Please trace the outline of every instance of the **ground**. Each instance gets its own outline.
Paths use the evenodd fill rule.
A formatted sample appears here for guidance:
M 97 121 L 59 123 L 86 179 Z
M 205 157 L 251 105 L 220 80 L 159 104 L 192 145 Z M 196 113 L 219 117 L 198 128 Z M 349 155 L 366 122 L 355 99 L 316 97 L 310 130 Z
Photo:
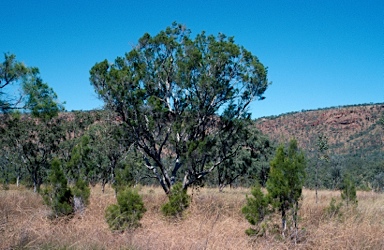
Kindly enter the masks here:
M 371 192 L 358 192 L 358 207 L 354 209 L 344 209 L 342 217 L 335 216 L 330 218 L 325 209 L 329 206 L 332 196 L 339 201 L 340 191 L 319 191 L 319 204 L 315 204 L 315 192 L 310 190 L 304 190 L 302 204 L 299 214 L 300 218 L 299 227 L 299 239 L 297 243 L 289 237 L 282 239 L 279 234 L 270 233 L 263 237 L 253 238 L 246 235 L 244 231 L 250 226 L 241 213 L 241 208 L 245 203 L 245 196 L 251 192 L 248 188 L 226 189 L 222 193 L 215 189 L 203 188 L 198 191 L 189 192 L 192 196 L 192 203 L 184 218 L 179 220 L 167 220 L 161 215 L 160 206 L 166 201 L 166 197 L 161 188 L 153 187 L 140 187 L 140 193 L 148 210 L 141 222 L 143 226 L 135 231 L 120 233 L 114 233 L 110 231 L 104 217 L 105 208 L 110 204 L 115 203 L 114 191 L 109 187 L 103 194 L 99 186 L 92 188 L 90 205 L 83 214 L 79 214 L 70 219 L 51 220 L 47 218 L 49 211 L 38 194 L 24 188 L 18 188 L 11 186 L 10 190 L 0 190 L 0 249 L 289 249 L 384 249 L 384 195 Z

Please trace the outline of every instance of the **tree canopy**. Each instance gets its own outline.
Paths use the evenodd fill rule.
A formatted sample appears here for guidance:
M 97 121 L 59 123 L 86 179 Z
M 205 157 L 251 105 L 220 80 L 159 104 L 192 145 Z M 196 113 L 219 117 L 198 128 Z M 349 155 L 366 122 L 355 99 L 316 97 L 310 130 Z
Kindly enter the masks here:
M 36 67 L 28 67 L 23 63 L 17 61 L 15 55 L 6 53 L 4 56 L 4 62 L 0 63 L 0 112 L 6 112 L 12 110 L 26 110 L 32 112 L 33 115 L 39 117 L 51 118 L 56 115 L 59 111 L 63 110 L 63 106 L 58 102 L 56 93 L 45 83 L 42 80 L 39 74 L 39 69 Z
M 220 34 L 216 36 L 208 35 L 202 32 L 192 39 L 190 30 L 182 25 L 175 23 L 155 36 L 146 33 L 139 40 L 138 44 L 123 57 L 119 57 L 112 63 L 105 60 L 93 66 L 90 72 L 90 80 L 96 91 L 107 107 L 115 111 L 120 116 L 125 127 L 130 133 L 135 145 L 142 151 L 147 169 L 152 170 L 154 179 L 156 177 L 167 194 L 177 178 L 183 178 L 183 188 L 199 181 L 244 146 L 238 141 L 229 140 L 233 135 L 246 128 L 242 122 L 250 119 L 249 104 L 256 99 L 264 99 L 263 95 L 269 84 L 267 77 L 267 70 L 255 55 L 235 43 L 234 38 Z M 211 150 L 220 144 L 219 149 Z M 183 177 L 178 173 L 184 170 Z

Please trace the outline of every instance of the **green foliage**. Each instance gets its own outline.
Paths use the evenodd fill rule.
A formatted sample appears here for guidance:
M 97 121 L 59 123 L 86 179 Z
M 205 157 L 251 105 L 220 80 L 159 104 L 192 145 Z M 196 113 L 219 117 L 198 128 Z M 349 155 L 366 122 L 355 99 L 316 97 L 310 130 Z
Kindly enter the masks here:
M 129 187 L 122 191 L 117 194 L 117 204 L 110 205 L 106 210 L 105 217 L 109 226 L 111 230 L 118 231 L 123 231 L 128 229 L 132 229 L 136 228 L 140 226 L 140 221 L 146 211 L 144 204 L 141 197 L 136 190 Z
M 263 95 L 269 84 L 267 77 L 267 70 L 259 60 L 242 46 L 236 45 L 233 38 L 220 34 L 216 36 L 208 35 L 202 32 L 192 39 L 190 30 L 180 24 L 175 23 L 153 37 L 147 33 L 140 38 L 137 45 L 122 57 L 117 57 L 113 64 L 105 60 L 93 66 L 90 72 L 90 80 L 100 98 L 104 101 L 107 107 L 118 114 L 126 130 L 130 132 L 124 139 L 133 141 L 144 155 L 146 168 L 152 171 L 151 176 L 157 179 L 166 193 L 169 193 L 172 186 L 179 178 L 183 178 L 185 188 L 199 182 L 219 165 L 236 154 L 243 141 L 231 140 L 242 125 L 242 121 L 250 120 L 249 106 L 252 101 L 263 99 Z M 180 177 L 180 172 L 186 173 Z
M 255 180 L 259 181 L 262 186 L 265 186 L 268 177 L 269 167 L 269 161 L 274 149 L 274 148 L 270 141 L 257 130 L 254 127 L 252 123 L 247 123 L 243 122 L 242 128 L 240 125 L 234 134 L 233 131 L 229 131 L 233 135 L 228 137 L 225 141 L 221 141 L 214 149 L 220 150 L 220 148 L 225 147 L 221 144 L 229 144 L 233 145 L 238 144 L 239 148 L 234 152 L 232 157 L 228 157 L 224 162 L 217 167 L 217 178 L 220 189 L 222 189 L 228 185 L 233 185 L 249 186 L 254 184 Z
M 187 195 L 187 190 L 183 188 L 181 183 L 177 183 L 175 184 L 174 184 L 169 195 L 168 194 L 169 201 L 161 206 L 161 210 L 164 215 L 168 217 L 181 217 L 183 213 L 189 206 L 190 202 L 190 198 L 188 194 Z
M 86 135 L 84 135 L 77 139 L 77 144 L 73 147 L 71 152 L 70 154 L 70 158 L 66 165 L 67 171 L 69 176 L 76 179 L 81 178 L 85 178 L 89 181 L 87 174 L 90 170 L 91 163 L 90 155 L 91 149 L 89 145 L 89 137 Z
M 357 200 L 356 192 L 356 188 L 353 180 L 349 174 L 347 174 L 344 178 L 342 186 L 341 195 L 342 199 L 347 203 L 347 207 L 349 204 L 353 205 L 357 205 L 358 201 Z
M 71 158 L 68 165 L 68 170 L 72 176 L 77 176 L 81 175 L 93 185 L 100 182 L 103 191 L 106 184 L 108 183 L 115 184 L 115 174 L 123 167 L 133 160 L 128 154 L 128 150 L 130 149 L 130 142 L 125 135 L 126 131 L 118 124 L 114 122 L 116 118 L 114 113 L 113 113 L 107 111 L 103 113 L 106 117 L 103 118 L 103 122 L 90 125 L 84 135 L 80 138 L 72 151 Z M 126 183 L 122 184 L 123 188 Z
M 113 188 L 114 188 L 116 193 L 128 186 L 128 187 L 132 187 L 134 184 L 135 183 L 131 168 L 128 164 L 124 168 L 116 170 L 115 182 L 113 184 Z
M 384 192 L 384 171 L 379 173 L 374 176 L 373 185 L 373 189 L 378 192 Z M 383 165 L 384 167 L 384 162 L 382 163 Z
M 291 140 L 286 151 L 283 146 L 278 147 L 277 149 L 275 158 L 271 161 L 271 165 L 269 177 L 267 184 L 268 195 L 270 196 L 272 206 L 276 208 L 281 212 L 283 233 L 286 227 L 287 212 L 292 209 L 293 220 L 296 228 L 297 220 L 297 214 L 299 207 L 299 200 L 302 194 L 302 190 L 305 178 L 305 170 L 306 164 L 304 154 L 299 151 L 296 140 Z
M 25 83 L 23 87 L 23 91 L 27 94 L 28 97 L 26 102 L 26 106 L 31 112 L 33 116 L 41 119 L 48 120 L 58 115 L 59 112 L 64 110 L 62 104 L 58 103 L 56 93 L 45 83 L 43 83 L 42 79 L 38 75 L 38 71 L 37 69 L 32 72 L 30 79 Z
M 268 214 L 272 212 L 269 209 L 269 203 L 268 196 L 263 193 L 259 184 L 257 183 L 251 190 L 252 197 L 246 196 L 246 205 L 242 208 L 242 212 L 250 224 L 257 227 L 247 229 L 246 232 L 247 235 L 263 235 L 265 232 L 265 228 L 261 227 L 260 225 Z
M 253 197 L 246 197 L 247 203 L 242 209 L 242 212 L 251 225 L 256 226 L 245 231 L 249 235 L 264 235 L 268 229 L 268 224 L 264 219 L 271 214 L 277 209 L 281 213 L 283 237 L 286 229 L 288 211 L 291 211 L 293 224 L 296 230 L 297 230 L 299 203 L 302 193 L 305 176 L 305 167 L 306 163 L 303 153 L 299 151 L 296 140 L 291 140 L 286 151 L 283 145 L 282 145 L 277 148 L 275 157 L 271 162 L 269 177 L 266 186 L 268 192 L 265 196 L 260 187 L 261 186 L 256 186 L 251 190 Z
M 72 203 L 73 201 L 73 195 L 70 189 L 67 185 L 67 180 L 61 168 L 61 163 L 59 159 L 55 158 L 51 163 L 51 169 L 50 173 L 48 177 L 48 182 L 47 187 L 43 189 L 42 194 L 43 198 L 45 202 L 52 210 L 52 216 L 55 217 L 70 215 L 73 211 Z
M 45 119 L 50 119 L 55 116 L 56 116 L 59 111 L 63 110 L 63 106 L 57 102 L 57 95 L 47 84 L 43 82 L 39 75 L 39 69 L 36 67 L 27 67 L 22 63 L 18 62 L 15 55 L 11 54 L 4 54 L 5 59 L 4 62 L 0 63 L 0 112 L 7 112 L 11 110 L 20 109 L 31 111 L 33 116 Z M 16 84 L 21 86 L 22 91 L 19 96 L 10 95 L 5 90 L 6 88 Z
M 327 215 L 332 218 L 336 216 L 340 218 L 342 216 L 342 212 L 341 209 L 343 205 L 342 201 L 337 203 L 335 198 L 332 198 L 330 202 L 330 206 L 325 209 Z
M 317 139 L 316 145 L 318 150 L 318 159 L 323 160 L 328 160 L 329 158 L 326 151 L 329 149 L 328 143 L 328 139 L 325 135 L 321 134 L 320 134 Z
M 74 203 L 73 201 L 74 210 L 77 211 L 81 211 L 83 210 L 85 206 L 89 205 L 90 189 L 88 184 L 89 183 L 84 180 L 80 178 L 75 182 L 75 184 L 71 189 L 73 195 Z
M 3 116 L 6 120 L 6 126 L 1 129 L 5 133 L 1 133 L 2 141 L 8 143 L 3 147 L 6 148 L 5 156 L 13 162 L 8 165 L 18 165 L 16 172 L 18 181 L 23 172 L 28 172 L 29 176 L 33 183 L 36 192 L 42 183 L 49 165 L 58 149 L 58 143 L 63 139 L 58 118 L 54 121 L 53 117 L 57 117 L 59 111 L 63 111 L 63 106 L 58 102 L 56 93 L 45 83 L 41 79 L 38 68 L 34 67 L 27 67 L 22 63 L 16 61 L 16 56 L 12 54 L 5 54 L 5 61 L 0 64 L 0 113 L 12 114 L 9 116 Z M 6 89 L 13 85 L 16 90 L 18 84 L 20 90 L 19 94 L 13 94 Z M 14 110 L 24 110 L 26 114 L 22 115 L 13 113 Z M 20 165 L 28 171 L 21 169 Z M 12 160 L 18 158 L 20 160 Z

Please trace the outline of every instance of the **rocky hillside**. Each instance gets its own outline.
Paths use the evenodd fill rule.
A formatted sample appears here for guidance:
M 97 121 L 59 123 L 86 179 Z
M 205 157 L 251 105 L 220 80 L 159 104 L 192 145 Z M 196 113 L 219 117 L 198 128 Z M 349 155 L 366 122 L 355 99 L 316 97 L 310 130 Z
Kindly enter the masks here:
M 327 136 L 329 146 L 333 154 L 338 154 L 363 155 L 384 150 L 384 129 L 379 125 L 379 121 L 384 115 L 384 103 L 376 104 L 349 106 L 284 114 L 279 116 L 262 118 L 256 120 L 256 125 L 263 133 L 268 135 L 271 139 L 280 143 L 285 142 L 294 137 L 298 140 L 300 146 L 308 152 L 315 150 L 318 135 L 322 134 Z

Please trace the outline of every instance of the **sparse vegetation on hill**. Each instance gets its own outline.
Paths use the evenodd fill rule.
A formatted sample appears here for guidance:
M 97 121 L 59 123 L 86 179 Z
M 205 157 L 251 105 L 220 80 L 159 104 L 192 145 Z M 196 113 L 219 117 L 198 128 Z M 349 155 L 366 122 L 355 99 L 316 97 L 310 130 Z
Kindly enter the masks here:
M 314 150 L 315 144 L 314 142 L 319 134 L 321 133 L 327 137 L 330 148 L 338 154 L 349 154 L 365 147 L 383 149 L 384 145 L 382 140 L 384 136 L 378 124 L 384 113 L 384 103 L 380 104 L 373 104 L 350 106 L 314 110 L 284 114 L 280 116 L 268 118 L 268 117 L 256 120 L 256 127 L 269 136 L 273 140 L 281 142 L 285 142 L 294 137 L 298 140 L 300 147 L 310 150 Z
M 307 111 L 285 114 L 277 117 L 261 118 L 255 121 L 257 129 L 259 129 L 273 141 L 280 143 L 285 143 L 292 138 L 296 138 L 300 147 L 304 149 L 309 160 L 306 186 L 314 188 L 316 183 L 315 170 L 319 160 L 318 155 L 317 140 L 320 135 L 327 138 L 329 161 L 321 163 L 322 167 L 319 170 L 319 188 L 325 188 L 336 189 L 340 188 L 343 176 L 348 172 L 352 175 L 358 188 L 362 188 L 379 190 L 383 190 L 383 186 L 379 183 L 383 179 L 384 163 L 384 128 L 379 124 L 384 115 L 384 103 L 376 104 L 358 105 Z

